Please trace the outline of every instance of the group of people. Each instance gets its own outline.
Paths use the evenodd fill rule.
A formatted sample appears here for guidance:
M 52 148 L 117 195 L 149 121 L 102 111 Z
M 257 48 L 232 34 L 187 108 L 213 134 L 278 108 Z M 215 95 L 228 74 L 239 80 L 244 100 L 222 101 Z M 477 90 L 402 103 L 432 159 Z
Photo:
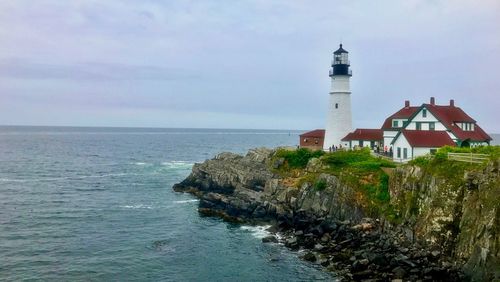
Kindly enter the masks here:
M 330 146 L 329 148 L 329 152 L 334 152 L 339 150 L 343 150 L 343 148 L 341 144 L 340 143 L 338 147 L 334 145 Z
M 385 145 L 384 148 L 384 155 L 392 157 L 393 155 L 393 148 L 391 145 L 389 149 L 387 145 Z M 377 153 L 381 153 L 378 151 L 379 149 L 377 146 Z
M 378 154 L 382 154 L 386 156 L 392 157 L 393 155 L 393 148 L 392 146 L 388 147 L 386 144 L 383 148 L 383 152 L 381 146 L 377 145 L 373 147 L 372 150 Z M 342 150 L 344 150 L 343 146 L 340 143 L 339 146 L 333 145 L 328 148 L 329 152 L 334 152 Z M 354 146 L 353 150 L 354 149 L 358 149 L 358 146 Z

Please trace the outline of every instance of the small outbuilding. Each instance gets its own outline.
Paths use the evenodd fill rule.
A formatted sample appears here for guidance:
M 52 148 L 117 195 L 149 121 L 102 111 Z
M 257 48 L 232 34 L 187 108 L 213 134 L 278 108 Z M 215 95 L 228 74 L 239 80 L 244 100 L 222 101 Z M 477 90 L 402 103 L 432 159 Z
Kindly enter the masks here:
M 324 139 L 325 135 L 325 130 L 323 129 L 318 129 L 304 133 L 300 135 L 300 148 L 305 148 L 313 150 L 323 150 Z

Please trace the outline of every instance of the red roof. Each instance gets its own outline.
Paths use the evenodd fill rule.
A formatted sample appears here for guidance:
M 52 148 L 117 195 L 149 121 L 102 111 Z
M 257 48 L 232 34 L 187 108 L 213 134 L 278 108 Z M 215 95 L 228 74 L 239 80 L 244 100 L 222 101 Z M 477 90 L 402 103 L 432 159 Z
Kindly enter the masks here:
M 441 147 L 447 145 L 451 146 L 455 146 L 455 144 L 446 131 L 434 131 L 412 130 L 402 130 L 394 139 L 392 143 L 396 141 L 401 134 L 405 137 L 409 144 L 413 147 L 423 147 L 434 148 Z
M 317 129 L 312 131 L 311 131 L 301 134 L 300 137 L 320 138 L 324 138 L 325 134 L 325 130 L 323 129 Z
M 378 141 L 383 139 L 383 130 L 381 129 L 356 129 L 356 130 L 346 135 L 342 140 L 342 141 L 361 140 L 374 141 Z
M 425 107 L 446 127 L 459 139 L 463 141 L 464 140 L 481 141 L 488 141 L 492 139 L 483 129 L 476 124 L 476 121 L 466 114 L 461 108 L 453 106 L 448 105 L 444 106 L 438 105 L 424 104 Z M 474 131 L 465 131 L 455 124 L 462 122 L 474 123 Z
M 411 117 L 420 107 L 410 106 L 408 107 L 404 107 L 386 119 L 383 124 L 381 128 L 382 129 L 388 130 L 393 129 L 392 124 L 392 119 L 407 119 Z M 399 130 L 399 129 L 400 128 L 396 129 Z

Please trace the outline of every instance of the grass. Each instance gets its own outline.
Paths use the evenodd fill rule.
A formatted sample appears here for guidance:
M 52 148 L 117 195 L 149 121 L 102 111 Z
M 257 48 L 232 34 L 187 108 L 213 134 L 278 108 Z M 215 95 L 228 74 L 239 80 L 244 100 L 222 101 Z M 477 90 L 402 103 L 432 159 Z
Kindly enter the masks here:
M 305 149 L 299 149 L 294 151 L 286 150 L 278 150 L 273 157 L 273 161 L 283 157 L 284 161 L 282 166 L 274 171 L 281 173 L 284 178 L 295 179 L 296 187 L 301 187 L 307 182 L 314 191 L 322 191 L 327 189 L 327 182 L 318 178 L 321 173 L 325 173 L 337 176 L 343 182 L 356 190 L 360 202 L 376 215 L 386 210 L 390 199 L 388 188 L 388 184 L 389 176 L 380 168 L 385 167 L 396 167 L 393 162 L 371 155 L 369 148 L 365 148 L 360 150 L 325 153 L 321 151 L 312 151 Z M 313 158 L 318 158 L 321 164 L 318 171 L 306 171 L 307 163 Z
M 301 149 L 293 150 L 279 149 L 275 154 L 274 158 L 283 158 L 285 161 L 285 167 L 292 168 L 305 168 L 310 159 L 320 157 L 325 154 L 323 151 L 314 151 L 303 148 L 299 148 Z

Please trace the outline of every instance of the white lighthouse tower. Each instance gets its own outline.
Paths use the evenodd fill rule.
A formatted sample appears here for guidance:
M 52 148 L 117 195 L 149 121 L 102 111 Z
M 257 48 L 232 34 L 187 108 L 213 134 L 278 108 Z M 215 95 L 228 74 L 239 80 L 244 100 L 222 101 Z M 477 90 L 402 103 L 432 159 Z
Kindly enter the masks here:
M 348 59 L 348 52 L 342 48 L 342 44 L 340 44 L 340 48 L 333 53 L 332 69 L 330 70 L 329 75 L 331 78 L 331 88 L 329 98 L 327 118 L 324 143 L 323 147 L 326 151 L 332 146 L 340 146 L 342 138 L 352 131 L 351 99 L 350 82 L 350 78 L 352 75 L 350 68 L 350 63 Z

